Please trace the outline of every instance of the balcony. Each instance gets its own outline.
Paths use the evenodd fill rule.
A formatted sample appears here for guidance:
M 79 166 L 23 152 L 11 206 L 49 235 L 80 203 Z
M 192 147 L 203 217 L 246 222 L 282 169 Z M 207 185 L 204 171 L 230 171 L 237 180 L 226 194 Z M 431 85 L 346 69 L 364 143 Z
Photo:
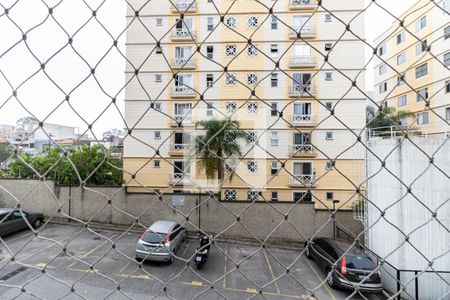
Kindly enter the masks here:
M 291 153 L 291 157 L 315 157 L 317 154 L 316 149 L 310 144 L 296 144 L 292 145 Z
M 191 174 L 187 173 L 171 173 L 173 174 L 169 174 L 169 184 L 172 185 L 191 185 L 193 184 L 191 180 Z
M 315 185 L 315 175 L 311 174 L 303 174 L 299 175 L 293 175 L 289 176 L 289 180 L 288 185 L 290 187 L 314 187 Z
M 170 124 L 172 127 L 176 127 L 181 121 L 181 125 L 184 126 L 192 126 L 194 125 L 192 121 L 192 115 L 190 114 L 181 115 L 179 114 L 175 114 L 172 119 L 171 118 Z
M 181 28 L 183 29 L 177 28 L 179 29 L 174 29 L 172 32 L 172 41 L 190 41 L 195 40 L 196 36 L 195 37 L 195 33 L 192 28 Z
M 289 97 L 314 97 L 315 94 L 314 91 L 313 87 L 311 85 L 293 84 L 290 88 L 289 93 Z
M 294 56 L 293 58 L 292 56 L 289 66 L 291 68 L 312 68 L 316 66 L 315 62 L 313 61 L 313 57 L 311 56 Z
M 313 116 L 310 114 L 293 114 L 291 118 L 291 123 L 293 127 L 312 127 L 315 125 L 314 122 Z
M 172 143 L 171 145 L 170 143 L 169 153 L 167 153 L 171 156 L 183 156 L 187 153 L 188 153 L 190 149 L 189 144 L 182 144 Z
M 193 58 L 174 58 L 171 63 L 171 67 L 172 69 L 176 69 L 191 70 L 196 68 L 196 66 L 195 62 Z
M 301 36 L 301 38 L 314 38 L 316 35 L 315 31 L 311 26 L 305 25 L 301 27 L 293 27 L 293 31 L 292 29 L 289 34 L 289 38 L 294 39 L 296 39 L 299 32 L 300 32 Z
M 197 10 L 197 6 L 196 2 L 192 1 L 188 0 L 190 1 L 173 1 L 173 5 L 171 7 L 171 11 L 174 13 L 196 12 Z
M 317 2 L 314 0 L 290 0 L 289 5 L 289 9 L 293 10 L 297 10 L 314 9 L 317 7 Z
M 175 86 L 172 91 L 171 97 L 174 98 L 194 98 L 196 95 L 195 91 L 192 89 L 186 86 Z

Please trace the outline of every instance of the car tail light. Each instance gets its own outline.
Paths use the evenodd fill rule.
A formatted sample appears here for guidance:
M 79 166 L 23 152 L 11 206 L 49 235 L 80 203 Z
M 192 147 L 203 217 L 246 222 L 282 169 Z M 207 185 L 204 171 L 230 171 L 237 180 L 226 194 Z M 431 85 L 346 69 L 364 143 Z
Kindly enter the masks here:
M 165 239 L 165 243 L 167 243 L 171 241 L 171 237 L 170 234 L 168 234 Z
M 377 267 L 377 265 L 372 258 L 369 258 L 372 263 L 372 264 L 375 270 Z M 377 270 L 376 272 L 380 277 L 381 275 L 380 270 Z
M 148 228 L 147 230 L 145 230 L 142 234 L 140 238 L 140 240 L 143 240 L 144 235 L 148 232 Z
M 340 273 L 343 275 L 345 275 L 347 270 L 346 269 L 346 256 L 343 256 L 342 261 L 341 259 Z

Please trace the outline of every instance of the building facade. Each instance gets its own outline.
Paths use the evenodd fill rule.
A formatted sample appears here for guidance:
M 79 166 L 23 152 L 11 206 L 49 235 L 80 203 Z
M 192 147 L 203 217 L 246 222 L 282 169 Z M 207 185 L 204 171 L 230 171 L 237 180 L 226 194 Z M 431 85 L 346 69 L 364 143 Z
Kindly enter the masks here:
M 378 55 L 375 59 L 374 67 L 375 89 L 375 101 L 381 105 L 391 107 L 395 110 L 409 112 L 410 116 L 404 116 L 401 121 L 401 126 L 409 127 L 429 135 L 444 135 L 450 132 L 450 20 L 449 16 L 450 8 L 450 0 L 431 1 L 421 0 L 416 2 L 398 19 L 405 20 L 402 28 L 397 21 L 381 35 L 376 39 L 374 44 L 378 47 Z
M 221 200 L 250 200 L 315 202 L 316 207 L 331 207 L 333 200 L 340 200 L 340 206 L 349 208 L 357 197 L 354 192 L 364 181 L 364 153 L 357 136 L 364 136 L 365 116 L 365 95 L 356 87 L 364 87 L 364 29 L 363 0 L 323 0 L 320 8 L 315 1 L 215 1 L 173 1 L 175 6 L 164 0 L 141 1 L 133 0 L 128 9 L 127 53 L 125 118 L 129 131 L 124 140 L 124 157 L 125 181 L 130 192 L 167 192 L 208 190 L 217 187 L 217 182 L 206 180 L 189 151 L 193 135 L 202 133 L 194 127 L 199 120 L 228 118 L 239 121 L 240 128 L 248 134 L 242 145 L 242 157 L 228 166 L 227 177 L 233 172 L 232 180 L 224 180 Z M 352 31 L 346 30 L 348 22 Z

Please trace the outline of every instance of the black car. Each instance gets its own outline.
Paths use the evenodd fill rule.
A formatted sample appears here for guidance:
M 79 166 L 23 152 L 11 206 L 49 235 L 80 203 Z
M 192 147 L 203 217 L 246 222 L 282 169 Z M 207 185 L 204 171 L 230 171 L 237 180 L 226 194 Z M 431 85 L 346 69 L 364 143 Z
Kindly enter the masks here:
M 342 239 L 320 238 L 315 238 L 309 245 L 305 243 L 305 252 L 307 257 L 314 260 L 320 268 L 324 271 L 327 276 L 327 282 L 333 288 L 340 288 L 354 290 L 357 284 L 359 284 L 359 291 L 373 293 L 381 293 L 383 290 L 379 271 L 374 271 L 377 267 L 374 261 L 362 251 L 347 241 Z M 337 262 L 335 270 L 334 271 L 332 265 Z
M 29 229 L 29 226 L 26 222 L 24 218 L 26 218 L 29 224 L 35 229 L 41 226 L 44 219 L 43 214 L 37 213 L 29 213 L 16 209 L 0 208 L 0 236 L 6 236 L 25 229 Z

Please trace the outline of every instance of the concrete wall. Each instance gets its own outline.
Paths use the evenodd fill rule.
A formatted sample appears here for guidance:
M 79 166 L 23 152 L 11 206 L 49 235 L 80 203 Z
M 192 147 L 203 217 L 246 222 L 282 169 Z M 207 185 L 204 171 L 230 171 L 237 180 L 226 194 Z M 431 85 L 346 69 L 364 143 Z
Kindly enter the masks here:
M 273 242 L 301 242 L 317 233 L 321 236 L 332 236 L 333 228 L 329 210 L 314 210 L 314 204 L 302 203 L 298 204 L 290 203 L 279 203 L 219 202 L 209 195 L 185 194 L 167 194 L 159 198 L 153 194 L 135 194 L 127 193 L 125 187 L 86 187 L 82 189 L 56 186 L 52 181 L 24 180 L 0 179 L 0 207 L 14 207 L 19 201 L 23 210 L 27 211 L 42 212 L 47 216 L 53 216 L 57 218 L 67 218 L 69 214 L 69 191 L 72 195 L 70 209 L 70 215 L 76 219 L 111 224 L 131 226 L 138 221 L 139 225 L 146 226 L 158 219 L 172 219 L 184 224 L 190 230 L 196 231 L 199 227 L 208 233 L 219 234 L 219 238 L 269 240 Z M 355 233 L 362 232 L 362 223 L 354 220 L 351 211 L 338 211 L 336 218 L 339 225 Z M 183 203 L 175 203 L 180 196 L 184 199 Z M 197 208 L 200 200 L 202 209 Z

